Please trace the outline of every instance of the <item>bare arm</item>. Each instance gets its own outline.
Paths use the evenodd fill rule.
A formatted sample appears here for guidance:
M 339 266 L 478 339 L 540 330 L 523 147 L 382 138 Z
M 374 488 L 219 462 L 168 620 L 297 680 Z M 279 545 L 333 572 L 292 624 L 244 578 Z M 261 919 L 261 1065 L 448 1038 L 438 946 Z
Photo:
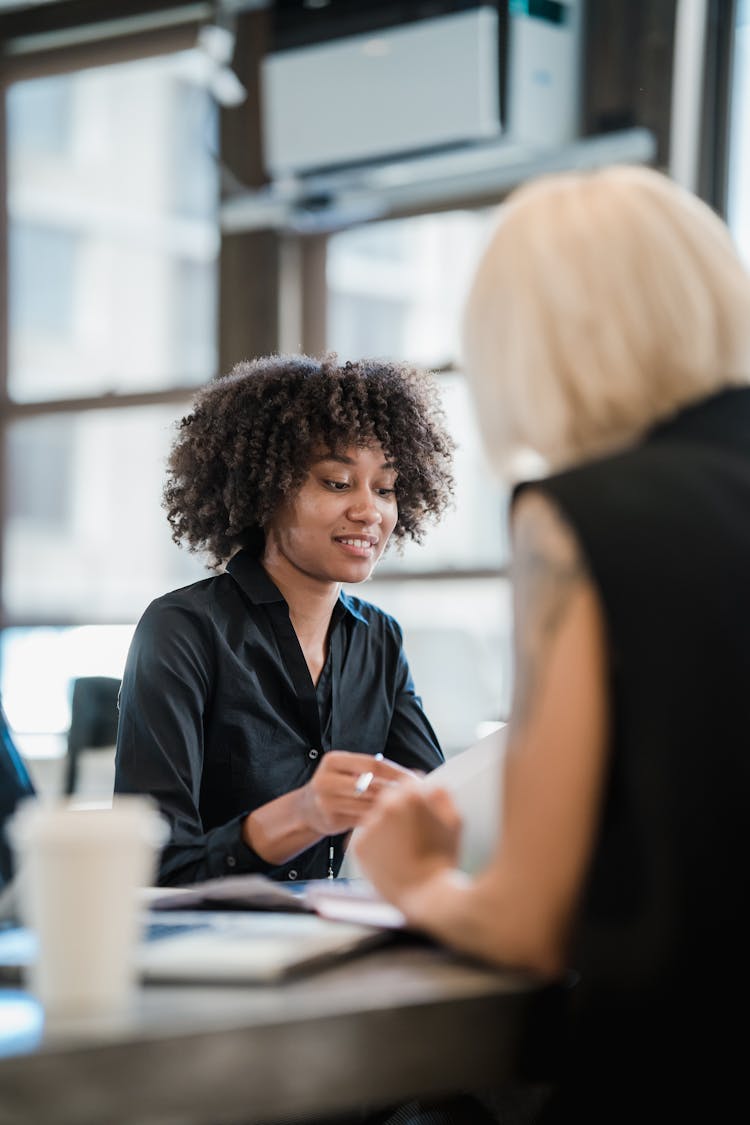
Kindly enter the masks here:
M 506 761 L 502 838 L 488 868 L 472 881 L 455 869 L 457 835 L 444 799 L 420 792 L 417 787 L 387 795 L 372 812 L 358 834 L 357 853 L 367 876 L 418 926 L 454 947 L 496 963 L 515 964 L 554 974 L 564 967 L 569 930 L 589 857 L 597 821 L 608 733 L 607 661 L 603 620 L 597 594 L 589 579 L 575 538 L 550 501 L 532 491 L 521 497 L 514 511 L 514 563 L 515 685 Z

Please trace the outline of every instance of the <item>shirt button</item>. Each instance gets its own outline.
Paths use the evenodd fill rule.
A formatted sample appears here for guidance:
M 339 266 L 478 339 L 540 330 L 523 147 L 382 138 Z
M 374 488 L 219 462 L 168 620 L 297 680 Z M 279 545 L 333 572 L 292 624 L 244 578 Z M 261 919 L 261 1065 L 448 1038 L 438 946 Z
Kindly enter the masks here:
M 298 873 L 296 869 L 291 869 L 288 873 L 288 879 L 292 881 L 297 880 Z
M 319 751 L 315 748 L 311 748 L 308 753 L 308 757 L 312 760 L 316 760 L 319 755 Z
M 231 855 L 227 856 L 225 861 L 227 867 L 234 868 L 237 862 L 235 857 Z

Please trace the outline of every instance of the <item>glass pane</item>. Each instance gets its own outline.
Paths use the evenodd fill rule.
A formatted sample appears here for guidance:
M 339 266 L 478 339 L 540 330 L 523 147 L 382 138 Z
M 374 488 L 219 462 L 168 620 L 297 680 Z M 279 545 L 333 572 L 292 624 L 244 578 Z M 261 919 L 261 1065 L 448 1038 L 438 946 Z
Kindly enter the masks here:
M 327 276 L 329 316 L 327 345 L 343 359 L 369 355 L 405 360 L 430 369 L 452 364 L 458 359 L 460 312 L 473 267 L 486 240 L 493 210 L 438 214 L 374 224 L 333 235 L 328 243 Z M 430 528 L 422 545 L 407 544 L 401 555 L 394 548 L 380 564 L 385 571 L 402 572 L 500 567 L 508 554 L 505 530 L 506 492 L 497 484 L 484 459 L 473 407 L 465 380 L 459 375 L 438 375 L 448 425 L 457 443 L 455 466 L 456 485 L 455 506 L 436 527 Z
M 432 368 L 455 364 L 459 354 L 460 312 L 474 265 L 485 242 L 494 211 L 453 212 L 371 224 L 333 235 L 329 240 L 327 256 L 328 321 L 327 330 L 328 347 L 345 359 L 370 355 L 404 360 Z
M 734 41 L 733 86 L 731 94 L 730 141 L 728 187 L 728 221 L 741 252 L 750 266 L 750 0 L 738 0 Z
M 192 51 L 176 55 L 14 83 L 7 91 L 8 147 L 10 342 L 9 392 L 16 401 L 32 401 L 200 383 L 215 373 L 218 229 L 217 114 L 215 104 L 201 84 L 199 61 Z
M 0 639 L 0 690 L 6 715 L 13 730 L 14 741 L 26 759 L 37 792 L 43 796 L 58 796 L 65 792 L 67 735 L 71 720 L 71 703 L 75 678 L 80 676 L 99 675 L 121 678 L 134 625 L 110 625 L 69 628 L 12 628 L 4 630 Z M 75 790 L 80 800 L 105 801 L 111 799 L 114 768 L 112 749 L 99 749 L 80 752 Z
M 43 627 L 11 628 L 3 630 L 0 647 L 0 692 L 8 721 L 21 741 L 25 741 L 24 750 L 33 756 L 35 750 L 53 744 L 54 740 L 38 738 L 45 735 L 65 735 L 70 725 L 71 714 L 70 705 L 73 680 L 80 676 L 109 676 L 121 678 L 134 625 L 104 625 L 60 628 Z
M 404 631 L 404 643 L 417 691 L 447 756 L 466 748 L 486 731 L 484 724 L 505 720 L 509 710 L 512 668 L 511 661 L 512 616 L 509 582 L 504 579 L 413 580 L 406 582 L 379 582 L 377 577 L 362 586 L 350 586 L 347 591 L 374 603 L 396 618 Z
M 384 557 L 373 580 L 350 591 L 376 603 L 399 620 L 418 692 L 447 756 L 462 750 L 487 731 L 486 725 L 507 717 L 511 686 L 511 605 L 507 578 L 449 578 L 450 570 L 499 569 L 507 560 L 507 492 L 496 482 L 485 462 L 468 385 L 460 374 L 437 375 L 449 427 L 457 443 L 455 506 L 437 526 L 429 529 L 422 545 L 408 544 L 401 555 L 395 548 Z M 344 359 L 369 355 L 405 360 L 427 368 L 455 365 L 459 354 L 460 313 L 474 265 L 484 244 L 493 218 L 492 210 L 448 213 L 373 224 L 334 235 L 329 239 L 327 265 L 328 307 L 328 347 Z M 417 572 L 441 571 L 447 577 L 426 581 L 415 576 Z
M 203 576 L 208 572 L 195 558 L 172 543 L 169 526 L 160 503 L 168 448 L 173 436 L 172 424 L 188 407 L 164 406 L 38 416 L 14 423 L 7 432 L 6 489 L 7 520 L 4 549 L 4 602 L 7 616 L 35 621 L 134 622 L 155 595 Z
M 401 554 L 395 547 L 387 553 L 379 566 L 386 572 L 442 571 L 498 568 L 506 561 L 508 554 L 506 527 L 507 491 L 498 484 L 487 465 L 477 430 L 473 405 L 465 379 L 460 375 L 437 375 L 448 426 L 457 444 L 454 462 L 456 487 L 453 506 L 438 524 L 429 528 L 422 544 L 407 542 Z

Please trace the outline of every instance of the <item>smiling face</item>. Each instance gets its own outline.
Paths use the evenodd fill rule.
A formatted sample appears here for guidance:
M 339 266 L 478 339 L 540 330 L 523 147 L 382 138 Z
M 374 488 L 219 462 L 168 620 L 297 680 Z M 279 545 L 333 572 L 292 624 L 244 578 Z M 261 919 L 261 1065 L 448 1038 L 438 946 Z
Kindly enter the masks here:
M 282 574 L 288 579 L 303 576 L 325 584 L 361 582 L 368 578 L 381 555 L 397 522 L 398 510 L 395 491 L 396 468 L 388 463 L 381 446 L 351 447 L 336 455 L 326 451 L 312 464 L 300 489 L 279 507 L 266 528 L 266 544 L 263 561 L 270 574 Z

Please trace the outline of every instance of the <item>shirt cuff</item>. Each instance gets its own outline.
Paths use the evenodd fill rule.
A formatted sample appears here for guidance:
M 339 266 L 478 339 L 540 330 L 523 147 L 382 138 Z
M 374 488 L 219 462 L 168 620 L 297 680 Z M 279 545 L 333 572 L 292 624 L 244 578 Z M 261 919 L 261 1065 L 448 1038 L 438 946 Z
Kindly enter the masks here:
M 275 869 L 275 865 L 268 862 L 261 857 L 246 844 L 243 837 L 242 827 L 248 813 L 244 813 L 225 825 L 211 831 L 207 840 L 206 859 L 209 872 L 208 877 L 218 877 L 236 874 L 268 874 Z

